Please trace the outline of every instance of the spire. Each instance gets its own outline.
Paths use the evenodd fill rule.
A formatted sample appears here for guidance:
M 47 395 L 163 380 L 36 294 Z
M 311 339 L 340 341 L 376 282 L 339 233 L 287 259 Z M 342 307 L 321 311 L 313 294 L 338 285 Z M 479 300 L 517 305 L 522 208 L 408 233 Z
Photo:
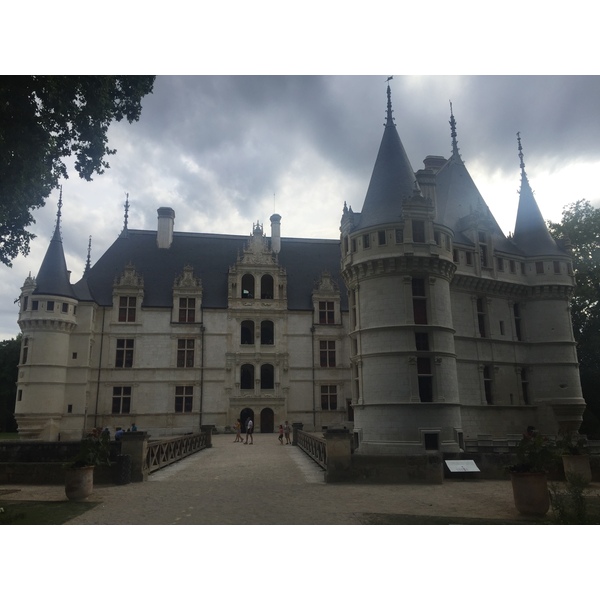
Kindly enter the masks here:
M 38 274 L 36 281 L 37 285 L 34 294 L 44 294 L 71 297 L 75 297 L 69 279 L 69 272 L 67 269 L 60 230 L 60 226 L 62 213 L 62 187 L 61 187 L 58 205 L 57 218 L 55 229 Z
M 397 222 L 401 217 L 403 199 L 413 197 L 415 186 L 419 189 L 414 173 L 397 131 L 392 115 L 391 91 L 388 77 L 387 96 L 387 116 L 382 139 L 361 213 L 357 227 L 362 228 L 386 223 Z
M 56 222 L 52 240 L 62 241 L 60 230 L 61 219 L 62 211 L 62 186 L 60 186 L 59 198 L 57 212 Z
M 534 196 L 526 174 L 520 132 L 517 135 L 521 174 L 521 186 L 519 192 L 519 202 L 513 240 L 527 255 L 556 254 L 558 250 L 556 243 L 549 232 Z
M 392 114 L 393 113 L 391 99 L 391 89 L 389 83 L 389 81 L 393 79 L 393 75 L 387 78 L 386 82 L 388 82 L 387 89 L 387 116 L 385 125 L 386 127 L 395 126 L 394 120 Z
M 129 194 L 127 192 L 126 194 L 126 201 L 124 205 L 124 222 L 123 229 L 121 233 L 121 236 L 126 236 L 128 232 L 128 214 L 130 206 L 128 198 Z
M 88 275 L 91 268 L 91 248 L 92 236 L 90 235 L 89 237 L 86 263 L 84 273 L 84 278 Z
M 450 100 L 450 109 L 451 117 L 449 123 L 451 126 L 452 150 L 452 157 L 458 160 L 462 161 L 457 143 L 456 122 L 453 113 L 452 107 L 452 103 Z

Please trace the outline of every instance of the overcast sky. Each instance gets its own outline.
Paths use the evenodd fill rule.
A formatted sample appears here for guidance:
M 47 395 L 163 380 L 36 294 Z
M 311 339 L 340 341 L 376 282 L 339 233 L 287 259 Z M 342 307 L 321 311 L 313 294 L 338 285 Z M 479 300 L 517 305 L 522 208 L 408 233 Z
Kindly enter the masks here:
M 140 122 L 112 124 L 109 131 L 109 145 L 118 151 L 109 160 L 111 168 L 92 182 L 81 181 L 74 170 L 63 184 L 62 238 L 73 283 L 80 279 L 85 264 L 88 240 L 92 235 L 92 265 L 116 238 L 123 227 L 125 196 L 130 194 L 129 228 L 156 229 L 157 208 L 168 205 L 176 211 L 175 230 L 249 235 L 253 222 L 260 221 L 269 233 L 271 213 L 281 213 L 283 237 L 338 238 L 343 202 L 360 212 L 383 131 L 386 105 L 386 74 L 365 76 L 158 76 L 152 94 L 144 98 Z M 516 132 L 521 133 L 526 171 L 544 218 L 558 221 L 565 206 L 583 197 L 600 205 L 597 175 L 600 170 L 600 76 L 394 76 L 391 85 L 395 123 L 414 170 L 422 168 L 425 155 L 450 155 L 451 143 L 449 122 L 450 100 L 456 120 L 460 153 L 479 189 L 506 235 L 514 229 L 520 176 Z M 44 208 L 35 212 L 34 239 L 29 256 L 16 258 L 12 270 L 0 265 L 0 338 L 13 338 L 18 332 L 16 299 L 27 273 L 37 274 L 55 224 L 58 195 L 55 191 Z

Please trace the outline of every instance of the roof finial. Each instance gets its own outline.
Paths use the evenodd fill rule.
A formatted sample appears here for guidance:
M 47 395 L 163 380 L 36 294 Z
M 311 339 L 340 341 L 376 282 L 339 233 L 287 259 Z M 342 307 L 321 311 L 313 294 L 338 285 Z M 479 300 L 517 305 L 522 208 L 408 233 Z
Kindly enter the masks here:
M 126 231 L 128 230 L 128 213 L 130 205 L 129 202 L 128 197 L 128 193 L 126 193 L 126 201 L 124 205 L 125 210 L 124 215 L 124 226 L 123 230 Z
M 524 171 L 525 165 L 523 159 L 524 156 L 522 151 L 522 147 L 520 135 L 520 132 L 517 132 L 518 145 L 520 162 L 520 167 L 523 173 Z
M 62 237 L 60 231 L 62 211 L 62 184 L 59 189 L 60 189 L 59 199 L 58 203 L 57 216 L 55 228 L 53 236 L 53 239 L 58 239 L 56 240 L 62 241 Z
M 89 272 L 91 268 L 91 246 L 92 236 L 90 235 L 89 237 L 87 255 L 86 264 L 84 272 L 84 276 L 86 276 Z
M 393 76 L 391 76 L 386 79 L 387 84 L 387 116 L 385 126 L 393 126 L 394 124 L 392 114 L 393 113 L 391 101 L 391 91 L 389 81 L 393 79 Z
M 453 114 L 452 102 L 450 100 L 450 106 L 451 118 L 449 122 L 451 126 L 452 149 L 452 153 L 453 157 L 460 159 L 459 149 L 457 144 L 456 121 Z

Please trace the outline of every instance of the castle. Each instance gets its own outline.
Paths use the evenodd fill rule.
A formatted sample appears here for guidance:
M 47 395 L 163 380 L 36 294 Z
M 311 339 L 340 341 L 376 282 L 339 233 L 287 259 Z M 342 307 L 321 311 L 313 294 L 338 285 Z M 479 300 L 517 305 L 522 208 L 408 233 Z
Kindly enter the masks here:
M 60 233 L 61 201 L 55 231 L 36 278 L 27 277 L 20 294 L 19 324 L 23 335 L 15 416 L 22 439 L 78 439 L 93 426 L 128 427 L 133 422 L 156 437 L 196 431 L 205 424 L 224 432 L 239 418 L 253 417 L 257 432 L 272 432 L 282 421 L 301 423 L 308 432 L 343 426 L 353 430 L 357 452 L 374 455 L 418 454 L 430 451 L 460 452 L 466 441 L 519 434 L 532 422 L 543 433 L 578 428 L 584 408 L 569 309 L 574 280 L 567 241 L 551 238 L 527 179 L 519 138 L 521 188 L 514 235 L 505 236 L 479 193 L 458 151 L 455 116 L 451 117 L 451 157 L 428 156 L 417 173 L 412 169 L 392 118 L 391 90 L 388 86 L 385 129 L 361 213 L 343 206 L 339 240 L 281 238 L 281 216 L 272 214 L 270 237 L 257 222 L 248 236 L 175 232 L 173 209 L 159 207 L 157 231 L 133 230 L 126 224 L 116 241 L 92 267 L 89 258 L 82 279 L 71 284 Z

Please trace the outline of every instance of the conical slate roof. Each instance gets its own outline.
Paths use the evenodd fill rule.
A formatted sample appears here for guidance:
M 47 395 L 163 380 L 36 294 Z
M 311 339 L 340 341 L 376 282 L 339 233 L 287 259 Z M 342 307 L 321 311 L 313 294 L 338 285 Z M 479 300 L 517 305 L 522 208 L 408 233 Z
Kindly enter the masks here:
M 548 254 L 565 254 L 558 247 L 548 230 L 545 222 L 534 196 L 525 171 L 520 137 L 518 137 L 519 145 L 519 156 L 521 160 L 521 184 L 519 196 L 519 202 L 515 227 L 513 238 L 515 243 L 524 254 L 530 256 Z
M 62 202 L 62 191 L 58 210 L 56 227 L 36 279 L 36 288 L 33 293 L 36 295 L 54 295 L 75 298 L 76 296 L 70 282 L 69 273 L 66 264 L 60 230 L 60 221 Z
M 387 91 L 388 97 L 387 118 L 382 139 L 357 227 L 359 229 L 399 221 L 401 216 L 402 202 L 404 198 L 412 196 L 416 185 L 416 179 L 392 118 L 391 99 L 391 92 L 388 85 Z

